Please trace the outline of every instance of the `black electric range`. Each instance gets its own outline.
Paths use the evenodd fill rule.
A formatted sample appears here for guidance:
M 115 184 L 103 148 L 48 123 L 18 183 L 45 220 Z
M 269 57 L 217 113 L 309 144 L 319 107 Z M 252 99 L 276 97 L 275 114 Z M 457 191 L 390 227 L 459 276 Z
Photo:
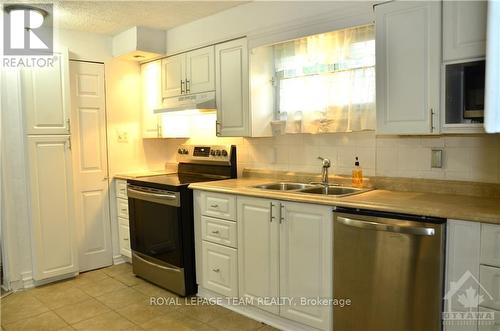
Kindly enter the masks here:
M 195 272 L 194 239 L 193 198 L 192 190 L 187 187 L 192 183 L 236 178 L 237 171 L 235 146 L 203 146 L 181 145 L 178 150 L 177 158 L 178 162 L 178 173 L 136 178 L 127 180 L 127 188 L 129 203 L 130 237 L 131 241 L 133 272 L 137 275 L 182 296 L 195 294 L 197 290 Z

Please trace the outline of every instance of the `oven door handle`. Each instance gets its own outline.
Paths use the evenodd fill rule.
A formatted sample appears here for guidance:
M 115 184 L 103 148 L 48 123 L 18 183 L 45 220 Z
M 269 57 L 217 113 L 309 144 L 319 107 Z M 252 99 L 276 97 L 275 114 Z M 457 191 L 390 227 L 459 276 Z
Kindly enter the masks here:
M 178 268 L 168 267 L 151 262 L 139 256 L 138 254 L 134 253 L 133 252 L 133 256 L 142 262 L 155 267 L 169 271 L 177 272 L 181 272 L 182 270 Z
M 134 194 L 142 195 L 148 197 L 162 198 L 163 199 L 173 200 L 177 199 L 177 197 L 174 193 L 170 194 L 160 194 L 148 192 L 145 192 L 130 188 L 128 188 L 129 192 L 136 193 Z
M 136 189 L 129 186 L 127 189 L 127 193 L 129 198 L 133 198 L 161 204 L 177 207 L 181 206 L 180 205 L 180 196 L 178 192 L 174 192 L 167 194 L 163 194 L 151 192 L 147 192 Z

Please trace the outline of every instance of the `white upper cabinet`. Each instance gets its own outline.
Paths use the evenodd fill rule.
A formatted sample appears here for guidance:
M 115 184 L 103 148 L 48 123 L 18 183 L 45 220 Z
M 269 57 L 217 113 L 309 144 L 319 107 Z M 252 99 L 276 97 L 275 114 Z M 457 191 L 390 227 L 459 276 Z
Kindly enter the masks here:
M 50 278 L 74 273 L 78 271 L 78 253 L 75 226 L 74 198 L 70 141 L 68 135 L 48 135 L 44 136 L 28 136 L 28 153 L 31 213 L 32 242 L 33 262 L 33 278 L 38 281 Z
M 185 90 L 187 94 L 197 93 L 209 91 L 213 91 L 215 88 L 215 76 L 214 45 L 186 53 L 186 73 Z
M 247 39 L 243 38 L 216 45 L 215 48 L 216 91 L 217 115 L 216 132 L 217 136 L 250 136 L 249 90 L 248 58 L 247 49 Z
M 441 3 L 436 1 L 432 2 L 410 2 L 402 1 L 382 4 L 375 7 L 376 23 L 376 89 L 377 111 L 377 133 L 382 134 L 423 134 L 438 133 L 439 122 L 441 50 Z
M 162 78 L 161 82 L 162 90 L 162 98 L 173 97 L 178 96 L 184 93 L 185 83 L 185 72 L 186 58 L 185 54 L 180 54 L 178 55 L 169 57 L 161 60 L 161 64 L 162 68 L 161 73 Z
M 54 57 L 53 66 L 49 66 L 37 68 L 23 68 L 21 73 L 22 77 L 23 105 L 25 117 L 26 133 L 30 135 L 37 134 L 69 134 L 70 130 L 69 116 L 70 112 L 69 65 L 68 55 L 67 51 L 54 52 Z M 84 83 L 82 87 L 85 88 Z
M 486 33 L 487 11 L 487 1 L 443 1 L 443 61 L 452 61 L 485 57 L 486 51 Z
M 162 97 L 165 98 L 202 92 L 213 91 L 215 87 L 214 60 L 214 46 L 211 46 L 191 51 L 162 59 Z
M 141 65 L 142 93 L 142 138 L 157 138 L 161 136 L 161 130 L 158 115 L 153 112 L 155 108 L 161 105 L 162 100 L 161 93 L 161 60 L 151 62 Z

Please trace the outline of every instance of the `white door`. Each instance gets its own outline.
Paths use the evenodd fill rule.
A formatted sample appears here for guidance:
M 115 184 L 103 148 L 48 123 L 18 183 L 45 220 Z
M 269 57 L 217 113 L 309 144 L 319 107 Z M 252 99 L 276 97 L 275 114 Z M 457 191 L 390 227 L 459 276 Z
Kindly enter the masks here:
M 186 53 L 186 93 L 188 94 L 197 93 L 215 90 L 215 69 L 214 50 L 214 46 L 211 46 Z
M 330 330 L 333 311 L 331 305 L 324 305 L 300 302 L 301 298 L 332 298 L 333 270 L 333 214 L 332 207 L 288 202 L 281 202 L 280 255 L 280 297 L 296 299 L 295 304 L 287 304 L 280 307 L 280 316 L 323 330 Z
M 160 106 L 162 102 L 161 91 L 161 60 L 147 63 L 141 65 L 142 93 L 141 98 L 142 96 L 142 138 L 157 138 L 161 136 L 160 129 L 159 115 L 154 113 L 154 109 Z
M 272 200 L 247 197 L 238 197 L 237 201 L 238 223 L 238 227 L 239 293 L 240 297 L 247 298 L 257 303 L 257 298 L 278 297 L 279 283 L 279 203 Z M 259 308 L 263 309 L 276 314 L 279 314 L 279 307 L 274 305 L 260 305 Z
M 486 32 L 487 10 L 487 1 L 443 1 L 443 61 L 449 61 L 478 58 L 479 57 L 484 57 L 486 53 Z
M 110 227 L 107 151 L 104 75 L 104 64 L 70 61 L 70 80 L 72 105 L 71 109 L 73 122 L 72 131 L 72 140 L 75 187 L 75 201 L 79 250 L 79 257 L 80 271 L 84 271 L 98 268 L 112 264 L 112 253 Z
M 216 91 L 217 113 L 217 129 L 216 134 L 219 136 L 248 136 L 250 132 L 249 93 L 248 58 L 247 49 L 247 40 L 244 38 L 216 45 L 215 48 Z
M 186 75 L 185 77 L 186 54 L 180 54 L 178 55 L 172 56 L 161 60 L 162 72 L 161 71 L 162 79 L 162 98 L 173 97 L 178 96 L 185 93 L 185 83 Z
M 54 57 L 53 65 L 37 68 L 23 68 L 21 72 L 22 81 L 23 105 L 25 117 L 26 129 L 25 134 L 69 134 L 70 130 L 69 115 L 70 111 L 69 82 L 68 55 L 67 51 L 61 51 L 59 52 L 54 52 Z
M 437 133 L 439 128 L 440 80 L 441 50 L 441 1 L 417 2 L 397 1 L 376 6 L 376 70 L 377 132 L 389 134 L 420 134 Z
M 31 212 L 33 271 L 33 278 L 37 281 L 64 275 L 71 275 L 78 272 L 78 253 L 75 228 L 75 223 L 71 152 L 70 147 L 70 137 L 66 135 L 28 136 L 28 153 Z

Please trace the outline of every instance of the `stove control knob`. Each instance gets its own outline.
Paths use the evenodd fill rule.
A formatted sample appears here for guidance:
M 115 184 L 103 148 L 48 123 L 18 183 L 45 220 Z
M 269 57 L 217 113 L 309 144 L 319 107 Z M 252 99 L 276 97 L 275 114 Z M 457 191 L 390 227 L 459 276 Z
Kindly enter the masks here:
M 210 153 L 211 156 L 215 156 L 216 154 L 215 150 L 211 150 Z
M 227 157 L 228 156 L 228 152 L 226 150 L 222 150 L 222 152 L 221 150 L 222 156 Z
M 216 150 L 216 154 L 217 156 L 221 156 L 221 151 L 220 150 Z
M 183 151 L 180 147 L 178 150 L 178 154 L 183 154 Z

